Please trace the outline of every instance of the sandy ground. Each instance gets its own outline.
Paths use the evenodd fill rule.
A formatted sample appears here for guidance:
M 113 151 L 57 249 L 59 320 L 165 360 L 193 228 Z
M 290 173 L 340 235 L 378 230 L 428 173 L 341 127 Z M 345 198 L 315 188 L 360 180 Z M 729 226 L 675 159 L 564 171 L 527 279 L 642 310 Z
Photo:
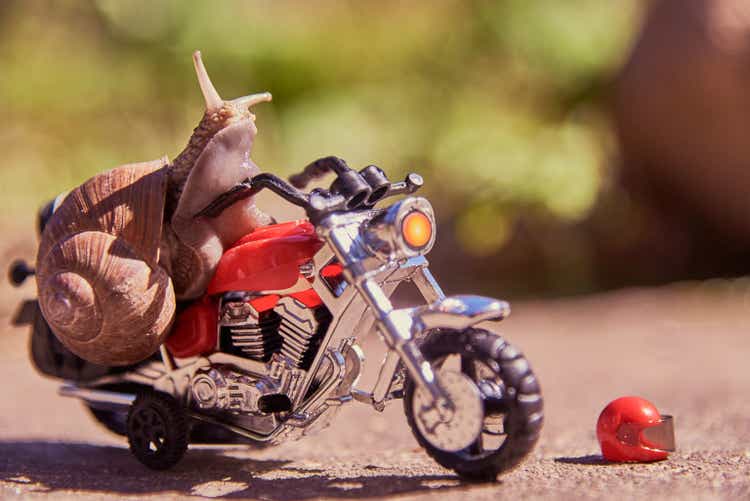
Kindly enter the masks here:
M 646 290 L 627 290 L 598 296 L 557 301 L 517 303 L 503 333 L 528 355 L 541 381 L 546 403 L 546 425 L 538 447 L 522 466 L 489 485 L 463 484 L 452 473 L 437 466 L 418 448 L 406 424 L 400 402 L 393 404 L 382 414 L 355 402 L 343 410 L 331 428 L 314 437 L 261 451 L 238 447 L 192 449 L 174 470 L 162 473 L 149 472 L 131 457 L 123 441 L 93 423 L 79 402 L 56 396 L 57 383 L 36 375 L 27 358 L 27 331 L 8 326 L 11 313 L 21 299 L 34 295 L 31 282 L 18 291 L 0 285 L 0 380 L 0 498 L 33 498 L 49 495 L 69 499 L 226 497 L 276 500 L 379 497 L 457 499 L 566 498 L 750 499 L 750 344 L 749 340 L 750 280 L 739 281 L 689 284 Z M 678 450 L 668 461 L 646 465 L 608 465 L 601 460 L 593 431 L 598 414 L 610 399 L 633 393 L 653 400 L 662 412 L 675 415 Z M 376 339 L 365 342 L 372 371 L 382 352 Z M 3 262 L 27 248 L 3 245 Z

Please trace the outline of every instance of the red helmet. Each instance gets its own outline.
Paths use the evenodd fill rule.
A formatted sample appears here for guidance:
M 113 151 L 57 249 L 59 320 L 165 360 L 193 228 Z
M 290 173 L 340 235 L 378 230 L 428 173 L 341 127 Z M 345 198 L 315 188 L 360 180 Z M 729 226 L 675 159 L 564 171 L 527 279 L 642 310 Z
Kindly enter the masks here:
M 610 461 L 641 461 L 646 462 L 667 459 L 668 453 L 675 450 L 674 443 L 673 416 L 661 415 L 652 403 L 640 397 L 629 396 L 619 398 L 609 403 L 600 415 L 597 424 L 597 437 L 600 443 L 603 456 Z

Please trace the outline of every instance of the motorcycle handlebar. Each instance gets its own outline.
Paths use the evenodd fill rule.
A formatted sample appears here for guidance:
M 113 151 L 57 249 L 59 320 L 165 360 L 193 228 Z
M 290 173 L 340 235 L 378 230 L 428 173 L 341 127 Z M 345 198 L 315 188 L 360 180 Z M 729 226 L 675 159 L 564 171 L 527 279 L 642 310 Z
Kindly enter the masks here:
M 359 172 L 352 170 L 345 161 L 337 157 L 324 157 L 313 162 L 304 168 L 302 172 L 290 177 L 290 184 L 270 173 L 262 173 L 240 183 L 218 197 L 193 217 L 216 217 L 225 209 L 240 200 L 256 194 L 264 189 L 269 189 L 290 203 L 303 208 L 313 222 L 334 211 L 370 208 L 386 197 L 413 193 L 423 186 L 423 178 L 417 174 L 411 173 L 401 182 L 391 183 L 381 169 L 373 165 L 367 166 Z M 306 194 L 299 189 L 330 172 L 335 172 L 337 177 L 328 190 L 317 188 Z
M 289 177 L 289 181 L 295 188 L 303 189 L 312 181 L 320 178 L 331 172 L 336 172 L 337 178 L 332 184 L 329 192 L 340 193 L 349 198 L 348 208 L 355 208 L 362 205 L 371 207 L 384 198 L 402 194 L 411 194 L 423 186 L 423 178 L 415 173 L 410 173 L 403 182 L 391 183 L 384 172 L 375 165 L 370 165 L 357 172 L 350 168 L 343 159 L 333 156 L 321 158 L 310 163 L 299 173 Z
M 236 185 L 227 191 L 220 195 L 200 211 L 193 216 L 194 218 L 203 217 L 216 217 L 222 213 L 224 209 L 243 199 L 254 195 L 266 188 L 272 191 L 294 205 L 300 206 L 307 211 L 309 207 L 309 195 L 299 191 L 275 175 L 267 173 L 261 173 Z

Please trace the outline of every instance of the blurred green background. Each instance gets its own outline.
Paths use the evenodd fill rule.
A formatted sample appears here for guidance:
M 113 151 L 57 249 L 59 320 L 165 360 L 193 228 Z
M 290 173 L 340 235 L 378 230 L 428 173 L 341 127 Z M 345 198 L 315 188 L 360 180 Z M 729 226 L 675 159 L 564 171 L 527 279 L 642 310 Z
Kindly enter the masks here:
M 179 1 L 117 0 L 44 2 L 3 0 L 0 4 L 0 103 L 3 119 L 0 127 L 2 228 L 16 228 L 19 221 L 29 221 L 28 235 L 16 232 L 14 237 L 32 239 L 31 216 L 42 202 L 98 172 L 119 164 L 177 155 L 201 117 L 203 103 L 192 68 L 191 51 L 199 49 L 218 91 L 227 98 L 268 90 L 275 100 L 255 108 L 259 133 L 253 156 L 262 169 L 286 176 L 320 156 L 336 154 L 358 167 L 374 162 L 396 178 L 411 170 L 423 174 L 440 222 L 438 245 L 431 258 L 446 289 L 520 296 L 568 294 L 627 284 L 630 274 L 612 275 L 601 257 L 600 242 L 622 242 L 638 236 L 639 213 L 616 183 L 616 152 L 608 110 L 612 77 L 626 56 L 643 10 L 642 2 L 604 2 L 600 0 L 533 0 L 406 2 Z

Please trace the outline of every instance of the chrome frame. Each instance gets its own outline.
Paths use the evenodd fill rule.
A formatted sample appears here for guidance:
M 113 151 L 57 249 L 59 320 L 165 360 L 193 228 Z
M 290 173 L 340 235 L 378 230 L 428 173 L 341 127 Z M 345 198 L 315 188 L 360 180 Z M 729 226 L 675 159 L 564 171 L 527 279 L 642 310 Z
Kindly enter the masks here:
M 353 395 L 357 401 L 369 402 L 377 409 L 381 411 L 402 365 L 417 384 L 428 392 L 436 409 L 448 419 L 453 405 L 440 386 L 430 364 L 424 358 L 415 341 L 429 330 L 439 327 L 462 329 L 481 322 L 502 320 L 510 314 L 510 306 L 505 302 L 479 296 L 460 296 L 446 297 L 429 270 L 426 258 L 422 255 L 396 261 L 392 258 L 384 262 L 374 259 L 368 243 L 368 230 L 362 219 L 350 214 L 331 214 L 317 226 L 318 233 L 344 268 L 345 278 L 363 301 L 374 320 L 378 331 L 389 350 L 371 394 L 354 388 Z M 408 279 L 414 282 L 428 304 L 412 308 L 395 309 L 389 299 L 397 284 Z M 406 199 L 399 204 L 407 207 L 410 199 Z M 428 203 L 423 199 L 418 199 L 421 204 Z M 365 332 L 354 332 L 355 337 Z

